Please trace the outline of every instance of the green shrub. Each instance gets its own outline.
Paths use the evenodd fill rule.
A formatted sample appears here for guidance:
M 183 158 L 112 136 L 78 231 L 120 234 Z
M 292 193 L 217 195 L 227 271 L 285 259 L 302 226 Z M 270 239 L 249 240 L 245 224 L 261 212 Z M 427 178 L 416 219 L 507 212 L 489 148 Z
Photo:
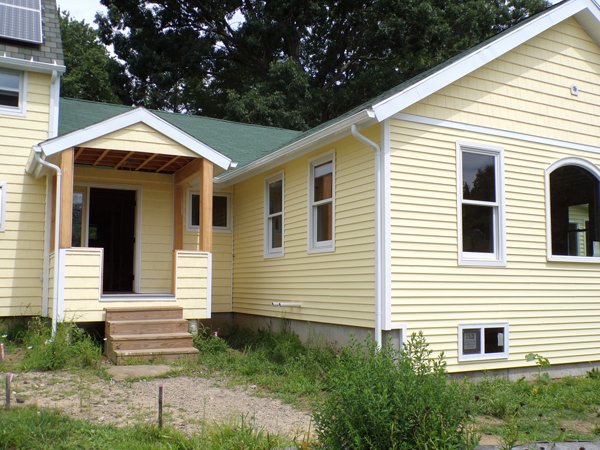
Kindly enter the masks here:
M 327 384 L 329 393 L 317 408 L 313 416 L 322 448 L 364 449 L 465 449 L 474 448 L 477 440 L 468 427 L 470 403 L 461 384 L 448 380 L 442 355 L 434 359 L 422 334 L 413 334 L 402 352 L 398 352 L 389 345 L 378 350 L 375 344 L 369 340 L 364 343 L 354 343 L 342 351 L 330 371 Z
M 204 354 L 218 354 L 226 351 L 229 347 L 225 340 L 213 334 L 209 328 L 201 325 L 197 332 L 193 334 L 193 344 L 200 352 L 201 356 Z
M 25 370 L 40 370 L 45 371 L 58 370 L 67 367 L 95 367 L 100 364 L 102 350 L 100 346 L 83 330 L 71 323 L 62 323 L 58 325 L 56 334 L 52 337 L 50 323 L 40 318 L 35 318 L 30 321 L 22 340 L 26 348 L 25 358 L 21 367 Z

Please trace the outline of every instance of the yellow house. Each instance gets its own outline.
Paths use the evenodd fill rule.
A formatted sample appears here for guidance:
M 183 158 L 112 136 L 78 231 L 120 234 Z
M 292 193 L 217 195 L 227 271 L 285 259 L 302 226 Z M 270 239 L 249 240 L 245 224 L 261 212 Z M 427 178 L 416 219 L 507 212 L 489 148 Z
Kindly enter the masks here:
M 171 332 L 184 339 L 186 320 L 207 319 L 215 328 L 227 323 L 269 327 L 288 326 L 306 339 L 316 335 L 341 343 L 370 334 L 380 343 L 389 338 L 400 344 L 410 332 L 423 331 L 434 351 L 444 351 L 450 372 L 502 370 L 517 374 L 531 366 L 524 357 L 533 351 L 549 358 L 556 372 L 586 368 L 600 359 L 600 8 L 594 0 L 566 0 L 341 116 L 306 133 L 71 99 L 58 100 L 56 81 L 64 69 L 59 58 L 55 64 L 0 58 L 0 73 L 19 78 L 19 106 L 0 105 L 0 194 L 0 316 L 43 315 L 58 321 L 105 322 L 115 356 L 120 348 L 136 355 L 149 346 L 119 347 L 119 338 L 158 333 L 151 321 L 161 317 L 173 321 Z M 53 1 L 45 0 L 45 13 L 50 15 Z M 0 84 L 0 104 L 8 88 Z M 179 307 L 180 316 L 168 315 Z

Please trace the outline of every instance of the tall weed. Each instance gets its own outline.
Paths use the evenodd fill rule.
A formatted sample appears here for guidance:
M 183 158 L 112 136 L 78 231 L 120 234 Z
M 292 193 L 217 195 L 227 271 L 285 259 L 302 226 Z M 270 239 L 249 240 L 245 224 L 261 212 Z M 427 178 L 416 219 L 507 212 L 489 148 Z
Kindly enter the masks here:
M 371 340 L 353 344 L 342 351 L 330 371 L 327 381 L 328 394 L 313 415 L 322 448 L 372 449 L 467 449 L 475 447 L 477 440 L 468 427 L 471 405 L 461 384 L 448 380 L 442 355 L 434 358 L 422 334 L 413 334 L 402 352 L 395 350 L 391 345 L 378 349 Z
M 23 343 L 26 347 L 26 351 L 22 366 L 23 370 L 36 370 L 47 371 L 58 370 L 68 367 L 95 367 L 99 365 L 101 358 L 101 347 L 83 330 L 71 323 L 62 323 L 58 325 L 57 332 L 52 337 L 50 324 L 42 318 L 34 318 L 29 323 L 28 327 L 23 336 Z

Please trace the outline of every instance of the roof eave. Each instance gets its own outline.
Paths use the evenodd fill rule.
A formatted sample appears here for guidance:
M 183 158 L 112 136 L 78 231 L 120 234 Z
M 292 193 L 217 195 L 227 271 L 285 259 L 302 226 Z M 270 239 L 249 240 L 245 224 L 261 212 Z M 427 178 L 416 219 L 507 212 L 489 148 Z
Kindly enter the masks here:
M 62 74 L 66 71 L 66 67 L 63 65 L 55 63 L 46 63 L 30 60 L 21 59 L 8 56 L 5 53 L 0 55 L 0 66 L 2 67 L 44 73 L 51 73 L 55 71 Z
M 45 156 L 50 156 L 94 139 L 101 137 L 128 126 L 141 122 L 154 129 L 224 170 L 228 169 L 231 165 L 231 160 L 217 151 L 144 108 L 139 107 L 92 125 L 43 142 L 39 144 Z
M 598 25 L 600 21 L 599 7 L 594 0 L 573 0 L 558 6 L 534 19 L 529 23 L 512 31 L 507 30 L 504 35 L 478 50 L 468 54 L 451 64 L 379 102 L 372 107 L 377 121 L 383 121 L 430 95 L 445 87 L 508 52 L 544 31 L 575 15 L 580 22 L 587 22 L 587 28 L 591 28 L 594 23 L 597 37 L 600 32 Z
M 340 120 L 316 132 L 282 147 L 275 151 L 246 165 L 239 169 L 225 173 L 215 178 L 215 183 L 226 185 L 242 181 L 250 177 L 275 167 L 298 157 L 313 150 L 319 146 L 324 145 L 332 139 L 341 137 L 350 134 L 350 127 L 353 125 L 367 125 L 376 123 L 372 109 L 364 109 L 346 118 Z

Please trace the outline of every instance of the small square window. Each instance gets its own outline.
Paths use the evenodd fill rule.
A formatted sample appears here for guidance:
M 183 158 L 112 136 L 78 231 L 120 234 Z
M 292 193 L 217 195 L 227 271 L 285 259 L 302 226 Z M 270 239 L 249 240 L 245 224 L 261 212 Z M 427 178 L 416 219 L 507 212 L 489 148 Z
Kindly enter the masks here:
M 8 70 L 0 70 L 0 113 L 19 114 L 23 112 L 24 86 L 24 76 L 22 73 Z
M 459 325 L 459 361 L 487 359 L 508 358 L 508 324 L 469 324 L 467 325 Z
M 214 229 L 229 230 L 230 228 L 230 198 L 228 194 L 213 194 L 213 216 L 212 223 Z M 200 212 L 200 196 L 198 193 L 190 192 L 189 199 L 189 205 L 188 209 L 189 213 L 188 218 L 188 230 L 195 230 L 199 228 Z

